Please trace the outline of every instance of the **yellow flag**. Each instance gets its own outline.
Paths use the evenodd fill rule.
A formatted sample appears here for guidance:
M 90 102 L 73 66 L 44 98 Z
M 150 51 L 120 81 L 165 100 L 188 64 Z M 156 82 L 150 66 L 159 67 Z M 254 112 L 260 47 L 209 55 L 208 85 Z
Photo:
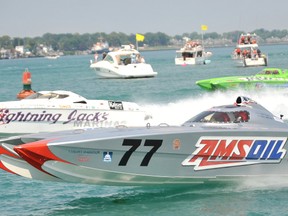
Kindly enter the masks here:
M 203 31 L 204 31 L 208 30 L 208 26 L 206 25 L 201 25 L 202 32 Z
M 144 41 L 144 37 L 145 39 L 144 35 L 138 34 L 136 34 L 136 41 Z

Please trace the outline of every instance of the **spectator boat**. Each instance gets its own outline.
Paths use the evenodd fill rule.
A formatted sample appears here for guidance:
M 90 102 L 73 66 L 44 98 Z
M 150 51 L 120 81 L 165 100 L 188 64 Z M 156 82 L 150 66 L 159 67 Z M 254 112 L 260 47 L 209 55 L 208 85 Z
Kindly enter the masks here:
M 213 55 L 212 54 L 211 52 L 206 52 L 204 48 L 201 43 L 197 42 L 198 41 L 187 40 L 184 46 L 184 47 L 179 50 L 176 50 L 175 65 L 191 65 L 202 64 L 206 64 L 210 63 L 210 62 L 209 58 Z
M 236 47 L 231 56 L 232 58 L 235 62 L 236 66 L 248 67 L 255 66 L 267 66 L 268 64 L 268 57 L 260 51 L 257 40 L 257 36 L 254 32 L 254 34 L 246 33 L 248 34 L 241 34 L 237 42 L 237 43 Z
M 101 77 L 108 78 L 143 78 L 154 77 L 158 74 L 153 69 L 151 65 L 146 63 L 143 57 L 138 50 L 134 49 L 132 45 L 124 45 L 118 50 L 109 52 L 103 56 L 104 58 L 98 62 L 98 58 L 95 62 L 91 61 L 90 67 L 95 71 L 95 73 Z

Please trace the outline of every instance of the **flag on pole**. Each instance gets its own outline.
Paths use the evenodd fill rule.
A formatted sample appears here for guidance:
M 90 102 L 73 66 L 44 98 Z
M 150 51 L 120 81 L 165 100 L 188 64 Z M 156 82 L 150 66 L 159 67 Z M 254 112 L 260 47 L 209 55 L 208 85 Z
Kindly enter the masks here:
M 144 37 L 145 39 L 144 35 L 138 34 L 136 34 L 136 41 L 144 41 Z
M 202 32 L 203 31 L 204 31 L 208 30 L 208 26 L 206 25 L 201 25 Z

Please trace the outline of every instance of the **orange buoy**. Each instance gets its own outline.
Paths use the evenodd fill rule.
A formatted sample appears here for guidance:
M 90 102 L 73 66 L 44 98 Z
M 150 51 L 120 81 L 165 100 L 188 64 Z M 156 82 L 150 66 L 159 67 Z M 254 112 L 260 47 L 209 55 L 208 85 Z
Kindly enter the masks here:
M 23 99 L 32 94 L 36 93 L 36 92 L 32 90 L 31 85 L 32 81 L 31 80 L 31 74 L 28 70 L 27 68 L 24 73 L 23 71 L 22 81 L 23 85 L 23 90 L 22 90 L 17 94 L 17 98 L 19 99 Z
M 23 72 L 22 83 L 26 85 L 30 85 L 29 84 L 31 85 L 31 74 L 27 69 L 25 70 L 27 71 Z

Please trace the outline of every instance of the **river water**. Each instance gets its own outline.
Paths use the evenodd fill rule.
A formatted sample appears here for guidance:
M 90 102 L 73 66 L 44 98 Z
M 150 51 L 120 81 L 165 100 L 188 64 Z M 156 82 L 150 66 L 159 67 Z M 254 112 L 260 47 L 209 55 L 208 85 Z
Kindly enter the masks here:
M 214 77 L 240 75 L 253 75 L 264 67 L 245 68 L 235 67 L 230 57 L 233 47 L 208 49 L 213 52 L 210 64 L 197 66 L 174 66 L 175 50 L 141 52 L 145 59 L 158 73 L 158 77 L 143 79 L 101 79 L 89 67 L 89 62 L 94 56 L 63 56 L 56 60 L 51 60 L 43 58 L 0 60 L 0 86 L 1 92 L 0 101 L 15 100 L 18 92 L 22 91 L 22 73 L 27 68 L 32 74 L 32 89 L 36 91 L 45 90 L 68 90 L 79 94 L 89 99 L 107 99 L 132 101 L 137 103 L 152 113 L 155 123 L 166 123 L 172 125 L 178 125 L 198 113 L 213 106 L 233 103 L 238 95 L 244 95 L 250 97 L 260 103 L 277 116 L 283 113 L 284 119 L 288 119 L 287 89 L 281 90 L 264 89 L 260 91 L 248 92 L 242 90 L 222 92 L 206 92 L 196 85 L 195 81 Z M 49 182 L 45 182 L 27 179 L 0 170 L 1 215 L 82 215 L 184 215 L 247 215 L 251 216 L 266 215 L 288 215 L 287 201 L 288 197 L 288 185 L 275 179 L 275 183 L 246 181 L 239 185 L 220 184 L 173 187 L 164 186 L 150 187 L 118 187 Z M 288 45 L 261 46 L 262 53 L 268 53 L 269 67 L 288 68 Z

